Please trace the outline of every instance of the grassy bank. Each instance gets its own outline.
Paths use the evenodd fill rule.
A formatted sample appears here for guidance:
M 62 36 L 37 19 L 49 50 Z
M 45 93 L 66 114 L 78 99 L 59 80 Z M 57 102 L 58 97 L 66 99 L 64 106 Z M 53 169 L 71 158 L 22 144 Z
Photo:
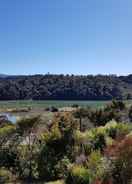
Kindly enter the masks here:
M 30 107 L 35 108 L 33 107 L 38 108 L 44 108 L 54 106 L 59 108 L 64 107 L 69 107 L 75 104 L 77 104 L 82 107 L 90 106 L 91 107 L 102 107 L 110 102 L 108 101 L 48 101 L 50 100 L 40 101 L 24 100 L 18 100 L 16 101 L 0 101 L 0 107 L 3 108 L 19 108 Z

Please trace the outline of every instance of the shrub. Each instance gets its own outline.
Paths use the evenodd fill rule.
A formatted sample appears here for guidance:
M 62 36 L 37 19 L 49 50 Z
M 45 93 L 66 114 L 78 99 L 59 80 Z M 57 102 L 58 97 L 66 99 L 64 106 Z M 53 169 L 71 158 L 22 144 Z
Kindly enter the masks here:
M 56 180 L 58 179 L 58 175 L 55 171 L 55 166 L 57 165 L 58 161 L 58 156 L 53 147 L 52 149 L 52 146 L 44 145 L 43 146 L 42 144 L 41 149 L 38 157 L 38 161 L 37 165 L 39 177 L 42 180 L 48 181 L 52 180 Z
M 97 133 L 94 138 L 92 143 L 93 145 L 93 149 L 95 150 L 99 150 L 103 151 L 104 147 L 105 149 L 106 143 L 106 142 L 104 134 L 100 133 Z
M 98 127 L 100 128 L 95 128 L 91 130 L 84 132 L 76 131 L 75 138 L 78 145 L 79 147 L 80 145 L 82 149 L 81 150 L 85 152 L 86 155 L 90 154 L 92 150 L 99 150 L 103 151 L 103 150 L 106 145 L 106 135 L 104 127 Z
M 111 174 L 113 178 L 113 184 L 118 184 L 116 183 L 125 184 L 123 183 L 128 184 L 132 178 L 132 173 L 131 175 L 132 167 L 132 136 L 129 136 L 125 138 L 120 142 L 115 142 L 115 144 L 111 146 L 107 149 L 107 156 L 111 159 L 112 163 L 111 170 Z
M 46 111 L 50 111 L 50 107 L 46 107 L 45 110 Z
M 2 128 L 0 128 L 0 136 L 2 137 L 6 135 L 10 136 L 11 134 L 15 132 L 15 126 L 11 125 L 7 125 Z
M 67 162 L 71 162 L 69 161 L 73 160 L 74 152 L 74 141 L 75 143 L 74 137 L 74 133 L 76 125 L 76 121 L 73 120 L 69 114 L 64 114 L 58 117 L 58 115 L 54 120 L 54 122 L 50 130 L 43 134 L 41 141 L 42 140 L 41 148 L 38 160 L 38 169 L 40 178 L 42 178 L 46 180 L 46 181 L 55 180 L 61 177 L 62 173 L 66 168 Z M 65 171 L 64 176 L 66 173 Z
M 89 107 L 88 109 L 86 108 L 78 108 L 77 110 L 73 112 L 73 116 L 77 119 L 79 119 L 79 127 L 80 131 L 83 131 L 84 127 L 83 129 L 82 122 L 83 118 L 84 118 L 88 117 L 89 111 Z
M 93 143 L 93 149 L 95 150 L 99 150 L 103 151 L 104 147 L 105 147 L 106 143 L 104 136 L 104 135 L 101 134 L 97 136 Z
M 100 179 L 98 180 L 103 181 L 106 177 L 108 172 L 109 164 L 108 160 L 104 157 L 102 155 L 100 152 L 101 151 L 94 151 L 89 155 L 87 163 L 87 167 L 89 171 L 90 178 L 90 182 L 92 183 L 97 180 Z
M 21 120 L 17 122 L 16 126 L 17 128 L 17 132 L 22 136 L 25 134 L 29 134 L 34 131 L 34 130 L 40 121 L 40 116 L 36 116 L 38 117 L 26 118 Z
M 78 108 L 80 106 L 78 104 L 74 104 L 70 107 L 74 108 Z
M 126 106 L 125 105 L 122 101 L 116 101 L 114 100 L 111 104 L 106 106 L 105 108 L 101 109 L 94 110 L 89 113 L 88 116 L 91 121 L 92 122 L 93 122 L 95 126 L 99 126 L 103 125 L 104 126 L 105 124 L 113 119 L 116 119 L 114 120 L 119 121 L 121 119 L 122 111 L 125 110 Z
M 108 145 L 112 145 L 115 139 L 119 140 L 122 139 L 131 132 L 132 128 L 132 127 L 130 124 L 120 123 L 116 123 L 118 122 L 114 121 L 115 120 L 111 121 L 104 126 L 101 126 L 97 128 L 95 128 L 85 132 L 76 131 L 75 135 L 75 139 L 78 146 L 78 147 L 80 146 L 82 151 L 87 155 L 93 150 L 98 150 L 103 151 L 106 146 Z
M 66 184 L 89 184 L 89 174 L 88 169 L 84 168 L 83 166 L 75 165 L 74 165 L 69 172 L 69 174 L 66 180 Z
M 110 146 L 113 145 L 114 141 L 114 139 L 110 138 L 112 137 L 106 136 L 105 140 L 106 142 L 106 146 Z
M 65 157 L 59 161 L 58 162 L 56 166 L 55 167 L 56 173 L 58 173 L 58 178 L 62 179 L 63 177 L 63 179 L 67 177 L 68 173 L 68 170 L 71 164 L 69 159 L 66 157 Z
M 125 103 L 122 101 L 117 100 L 113 100 L 110 106 L 111 108 L 115 109 L 124 110 L 126 107 Z
M 132 126 L 130 124 L 126 123 L 117 123 L 117 122 L 113 120 L 113 121 L 108 122 L 105 126 L 105 130 L 108 136 L 109 136 L 114 139 L 118 138 L 122 138 L 120 137 L 124 138 L 127 134 L 131 132 L 132 128 Z
M 86 155 L 89 155 L 90 154 L 92 150 L 99 150 L 103 151 L 103 150 L 106 145 L 105 134 L 103 127 L 99 127 L 101 128 L 97 128 L 84 132 L 76 131 L 75 138 L 77 144 L 80 148 L 80 152 L 85 152 Z
M 132 125 L 127 123 L 126 124 L 124 123 L 118 123 L 117 128 L 117 138 L 120 137 L 124 138 L 124 137 L 132 131 Z
M 18 157 L 17 152 L 13 150 L 10 148 L 4 148 L 0 150 L 0 167 L 4 167 L 8 169 L 10 169 L 14 168 L 14 170 L 15 170 Z
M 11 136 L 15 133 L 16 129 L 14 125 L 7 125 L 1 128 L 0 129 L 0 146 L 5 146 L 7 143 L 8 141 L 8 144 L 10 140 L 11 142 Z
M 123 184 L 129 184 L 132 179 L 132 171 L 131 173 L 132 169 L 132 136 L 128 136 L 130 137 L 127 137 L 119 143 L 116 146 L 114 152 L 114 158 L 116 159 L 113 159 L 113 171 L 112 169 L 113 183 L 116 184 L 118 183 Z
M 9 171 L 2 168 L 0 170 L 0 183 L 3 184 L 12 183 L 11 178 L 12 180 L 12 176 L 10 172 Z
M 58 112 L 59 111 L 58 108 L 57 108 L 53 106 L 50 108 L 51 112 Z
M 41 134 L 40 138 L 42 142 L 43 141 L 45 143 L 46 143 L 60 139 L 61 139 L 61 132 L 60 132 L 58 127 L 54 125 L 54 129 L 53 127 L 50 131 L 46 131 L 42 134 Z

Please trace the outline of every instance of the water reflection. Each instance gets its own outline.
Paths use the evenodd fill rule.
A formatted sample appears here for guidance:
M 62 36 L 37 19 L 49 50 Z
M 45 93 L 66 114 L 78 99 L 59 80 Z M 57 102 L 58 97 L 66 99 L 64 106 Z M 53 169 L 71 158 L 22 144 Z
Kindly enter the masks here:
M 12 122 L 12 123 L 16 123 L 17 121 L 17 117 L 11 114 L 7 113 L 0 113 L 0 116 L 5 116 L 7 119 L 8 120 Z

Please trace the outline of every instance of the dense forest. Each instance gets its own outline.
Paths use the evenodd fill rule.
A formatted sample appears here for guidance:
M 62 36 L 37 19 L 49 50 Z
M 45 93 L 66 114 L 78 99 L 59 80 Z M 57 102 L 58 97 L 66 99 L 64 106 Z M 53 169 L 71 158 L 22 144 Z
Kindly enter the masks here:
M 86 76 L 64 75 L 53 75 L 47 74 L 45 75 L 22 76 L 12 76 L 0 75 L 0 100 L 16 100 L 20 99 L 21 100 L 25 99 L 42 100 L 48 99 L 49 100 L 105 100 L 111 100 L 112 98 L 121 99 L 131 99 L 132 97 L 132 75 L 126 76 L 106 75 L 95 75 L 97 76 L 90 75 Z

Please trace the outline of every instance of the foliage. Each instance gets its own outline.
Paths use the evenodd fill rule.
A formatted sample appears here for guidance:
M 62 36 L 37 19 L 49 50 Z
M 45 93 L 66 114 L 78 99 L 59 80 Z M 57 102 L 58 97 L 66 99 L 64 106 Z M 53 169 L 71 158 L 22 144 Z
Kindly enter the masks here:
M 41 117 L 33 117 L 20 120 L 14 125 L 10 123 L 0 127 L 0 172 L 0 178 L 3 182 L 9 179 L 5 174 L 8 173 L 20 180 L 26 183 L 44 183 L 48 182 L 58 184 L 116 184 L 118 183 L 123 184 L 128 184 L 132 179 L 132 172 L 131 174 L 132 166 L 132 127 L 131 123 L 123 123 L 112 120 L 105 123 L 102 121 L 100 126 L 96 126 L 93 128 L 85 130 L 80 129 L 80 125 L 78 123 L 78 119 L 91 116 L 98 119 L 97 114 L 88 108 L 82 109 L 78 108 L 73 112 L 59 112 L 55 113 L 52 122 L 47 126 Z M 119 103 L 113 102 L 112 104 L 102 110 L 105 115 L 106 110 L 116 112 L 121 112 L 125 113 L 127 109 L 121 102 Z
M 8 142 L 9 144 L 9 139 L 11 139 L 11 136 L 15 133 L 16 129 L 14 125 L 7 125 L 5 126 L 0 128 L 0 147 L 1 147 L 7 143 Z
M 103 108 L 97 109 L 94 110 L 89 112 L 88 114 L 87 112 L 87 115 L 90 121 L 94 123 L 95 126 L 103 126 L 108 122 L 114 120 L 119 122 L 120 120 L 122 123 L 124 116 L 127 120 L 128 113 L 127 111 L 126 104 L 124 102 L 116 100 L 113 100 L 113 101 Z M 125 113 L 125 117 L 124 115 Z
M 20 133 L 18 134 L 22 134 L 21 135 L 26 133 L 30 134 L 40 121 L 40 117 L 38 116 L 36 117 L 35 117 L 23 119 L 19 121 L 18 120 L 16 127 L 17 125 L 17 131 Z
M 127 123 L 122 124 L 124 123 L 117 123 L 116 121 L 112 121 L 108 123 L 107 123 L 105 127 L 106 132 L 108 135 L 109 136 L 114 139 L 123 137 L 130 133 L 132 130 L 132 125 Z
M 111 106 L 110 104 L 110 108 L 115 109 L 124 110 L 126 107 L 124 103 L 122 102 L 124 101 L 121 101 L 113 100 Z
M 1 138 L 8 135 L 9 136 L 15 131 L 15 127 L 12 125 L 8 125 L 6 126 L 5 126 L 1 128 L 0 129 L 0 134 Z
M 115 149 L 115 159 L 113 161 L 113 171 L 112 169 L 113 182 L 114 184 L 118 183 L 122 184 L 126 183 L 124 184 L 129 184 L 132 179 L 132 172 L 131 174 L 132 168 L 132 137 L 130 136 L 128 137 L 127 137 L 118 144 L 117 145 Z
M 37 157 L 38 151 L 38 143 L 37 136 L 35 133 L 35 129 L 36 123 L 40 122 L 38 117 L 33 117 L 35 118 L 30 118 L 19 121 L 16 125 L 9 125 L 2 128 L 0 128 L 0 132 L 3 142 L 2 147 L 0 151 L 0 166 L 5 166 L 3 167 L 7 168 L 20 177 L 29 179 L 37 177 L 36 164 Z
M 98 180 L 102 181 L 106 178 L 108 171 L 109 167 L 109 163 L 107 159 L 101 155 L 103 154 L 100 153 L 100 151 L 94 151 L 89 155 L 88 159 L 87 164 L 88 171 L 89 169 L 90 179 L 91 183 L 92 183 L 97 180 L 100 179 Z
M 88 171 L 89 170 L 85 168 L 85 167 L 77 165 L 73 165 L 70 170 L 69 173 L 69 174 L 66 181 L 67 184 L 89 184 L 89 176 L 90 176 Z
M 74 117 L 78 119 L 79 119 L 79 127 L 80 131 L 83 131 L 82 120 L 83 118 L 88 117 L 89 111 L 88 107 L 87 109 L 85 108 L 78 108 L 77 110 L 73 112 Z
M 4 78 L 0 78 L 0 100 L 18 100 L 26 99 L 43 100 L 47 99 L 70 100 L 110 100 L 114 98 L 119 99 L 131 99 L 132 93 L 132 89 L 130 80 L 131 76 L 122 77 L 118 77 L 113 75 L 100 75 L 94 76 L 90 75 L 86 76 L 62 75 L 52 75 L 49 74 L 45 75 L 23 76 L 9 76 Z
M 44 133 L 41 137 L 42 144 L 38 161 L 38 169 L 40 178 L 42 178 L 46 180 L 50 180 L 48 179 L 54 180 L 64 175 L 63 171 L 66 170 L 66 165 L 67 161 L 69 164 L 71 159 L 72 161 L 73 157 L 74 137 L 74 128 L 76 128 L 76 121 L 72 119 L 72 117 L 68 114 L 62 114 L 64 115 L 57 116 L 54 121 L 53 125 L 50 130 Z
M 2 184 L 6 184 L 11 182 L 12 180 L 12 174 L 9 172 L 10 171 L 2 168 L 0 170 L 0 183 Z
M 76 131 L 75 137 L 76 135 L 76 140 L 77 144 L 78 144 L 82 146 L 83 146 L 85 154 L 89 154 L 92 150 L 100 150 L 102 151 L 106 144 L 105 135 L 104 128 L 102 127 L 98 128 L 95 128 L 91 130 L 84 132 L 82 132 Z

